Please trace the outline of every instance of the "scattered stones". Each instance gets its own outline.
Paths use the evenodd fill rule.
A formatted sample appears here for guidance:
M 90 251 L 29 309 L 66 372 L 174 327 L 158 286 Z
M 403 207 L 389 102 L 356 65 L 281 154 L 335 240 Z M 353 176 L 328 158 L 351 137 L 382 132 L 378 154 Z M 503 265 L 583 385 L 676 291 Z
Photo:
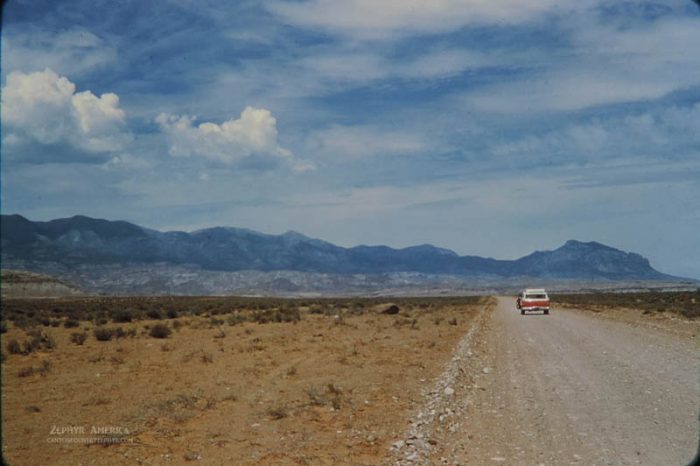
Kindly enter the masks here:
M 489 367 L 484 367 L 482 370 L 483 373 L 485 374 L 489 374 L 491 372 L 491 368 Z
M 413 418 L 409 423 L 409 428 L 405 434 L 404 441 L 399 440 L 393 443 L 391 449 L 395 456 L 395 466 L 416 466 L 426 464 L 425 460 L 430 454 L 431 448 L 438 443 L 432 436 L 438 432 L 447 433 L 455 433 L 460 431 L 460 425 L 456 421 L 462 417 L 468 400 L 457 397 L 455 387 L 464 387 L 468 393 L 470 387 L 464 377 L 471 371 L 473 366 L 470 362 L 465 363 L 467 356 L 472 356 L 471 347 L 475 342 L 483 320 L 486 315 L 483 310 L 477 318 L 476 322 L 458 344 L 439 377 L 423 389 L 424 402 L 421 409 L 415 413 Z M 469 371 L 464 370 L 469 365 Z M 427 381 L 421 378 L 421 382 Z

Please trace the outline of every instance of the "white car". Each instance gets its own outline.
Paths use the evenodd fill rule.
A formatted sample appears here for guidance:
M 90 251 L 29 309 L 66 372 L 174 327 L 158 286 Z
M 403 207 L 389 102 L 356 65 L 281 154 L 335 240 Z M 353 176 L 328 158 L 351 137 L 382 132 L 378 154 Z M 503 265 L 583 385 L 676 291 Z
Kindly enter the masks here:
M 549 314 L 550 306 L 550 301 L 545 289 L 524 289 L 519 295 L 515 304 L 523 316 L 526 311 L 543 311 L 544 314 Z

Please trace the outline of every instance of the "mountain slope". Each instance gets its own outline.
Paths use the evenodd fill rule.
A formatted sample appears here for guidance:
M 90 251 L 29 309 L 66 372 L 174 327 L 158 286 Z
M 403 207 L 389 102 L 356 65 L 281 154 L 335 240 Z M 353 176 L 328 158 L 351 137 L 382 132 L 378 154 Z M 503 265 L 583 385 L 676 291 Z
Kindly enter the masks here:
M 646 259 L 637 254 L 624 252 L 595 242 L 585 243 L 572 240 L 554 251 L 540 251 L 513 261 L 469 256 L 459 256 L 455 252 L 430 245 L 423 245 L 400 249 L 383 246 L 362 246 L 343 248 L 321 240 L 309 238 L 297 232 L 290 232 L 280 235 L 268 235 L 245 229 L 222 227 L 209 228 L 192 232 L 160 232 L 122 221 L 110 221 L 80 216 L 43 222 L 33 222 L 19 215 L 2 215 L 1 225 L 2 262 L 15 263 L 19 261 L 30 264 L 53 263 L 66 267 L 112 264 L 116 266 L 130 264 L 165 264 L 195 266 L 205 270 L 234 272 L 243 270 L 274 271 L 280 270 L 336 274 L 377 274 L 410 272 L 423 274 L 505 278 L 523 276 L 550 278 L 626 280 L 632 279 L 661 280 L 674 278 L 654 270 Z
M 0 287 L 2 298 L 53 297 L 77 296 L 83 294 L 82 291 L 71 284 L 67 283 L 50 276 L 24 271 L 2 269 L 0 277 Z

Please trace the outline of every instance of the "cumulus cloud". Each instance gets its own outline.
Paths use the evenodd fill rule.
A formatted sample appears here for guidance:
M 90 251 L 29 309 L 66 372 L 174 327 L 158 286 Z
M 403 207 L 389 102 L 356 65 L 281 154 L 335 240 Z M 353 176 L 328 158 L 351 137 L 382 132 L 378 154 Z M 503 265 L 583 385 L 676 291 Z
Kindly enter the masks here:
M 15 71 L 8 75 L 6 84 L 2 91 L 2 117 L 5 135 L 3 143 L 13 150 L 34 145 L 65 145 L 84 154 L 97 155 L 121 150 L 131 140 L 131 136 L 125 128 L 125 113 L 119 106 L 119 97 L 112 93 L 106 93 L 98 97 L 90 91 L 76 92 L 76 86 L 67 78 L 59 75 L 50 68 L 41 72 L 27 73 Z
M 233 118 L 220 124 L 206 122 L 195 125 L 195 117 L 162 113 L 155 120 L 167 136 L 170 144 L 169 153 L 176 157 L 201 157 L 229 164 L 241 163 L 250 167 L 265 168 L 281 163 L 286 163 L 300 171 L 305 171 L 311 168 L 309 164 L 296 161 L 292 153 L 278 144 L 277 121 L 269 110 L 247 106 L 238 119 Z
M 563 2 L 555 0 L 384 0 L 380 2 L 375 0 L 310 0 L 302 2 L 273 2 L 268 5 L 269 9 L 280 16 L 288 23 L 305 28 L 320 28 L 336 34 L 361 39 L 383 39 L 405 34 L 420 34 L 449 32 L 467 25 L 498 23 L 503 24 L 512 24 L 526 22 L 558 7 L 562 8 L 588 2 Z

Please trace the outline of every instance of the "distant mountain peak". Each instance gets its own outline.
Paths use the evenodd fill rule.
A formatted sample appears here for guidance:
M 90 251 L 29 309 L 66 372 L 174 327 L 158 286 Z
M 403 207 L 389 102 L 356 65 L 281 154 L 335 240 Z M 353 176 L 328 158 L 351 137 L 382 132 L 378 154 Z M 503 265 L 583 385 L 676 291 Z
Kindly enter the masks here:
M 590 248 L 600 248 L 615 249 L 611 247 L 595 241 L 591 241 L 587 242 L 571 239 L 566 241 L 562 247 L 568 247 L 583 248 L 581 247 Z
M 302 240 L 307 240 L 312 239 L 307 236 L 303 234 L 293 230 L 289 230 L 284 233 L 280 236 Z
M 458 257 L 457 253 L 449 249 L 443 248 L 438 247 L 431 244 L 426 243 L 420 245 L 408 247 L 403 250 L 410 251 L 420 252 L 427 253 L 434 253 L 442 255 Z

